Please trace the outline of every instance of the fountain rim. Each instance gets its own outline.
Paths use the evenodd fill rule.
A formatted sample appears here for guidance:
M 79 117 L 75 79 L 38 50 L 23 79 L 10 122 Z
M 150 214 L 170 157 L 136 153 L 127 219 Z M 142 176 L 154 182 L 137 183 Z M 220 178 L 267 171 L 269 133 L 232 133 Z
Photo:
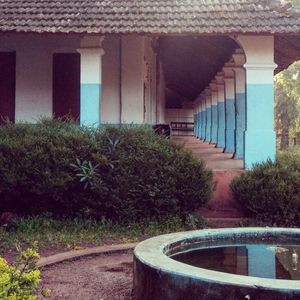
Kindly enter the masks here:
M 273 228 L 249 227 L 247 228 L 208 229 L 200 230 L 174 233 L 157 236 L 144 241 L 138 244 L 134 250 L 134 257 L 151 268 L 157 270 L 162 273 L 172 274 L 177 276 L 188 277 L 197 280 L 222 284 L 254 288 L 257 287 L 278 291 L 287 290 L 300 291 L 300 280 L 292 280 L 274 279 L 254 277 L 214 271 L 185 264 L 171 258 L 164 253 L 172 243 L 182 243 L 190 239 L 196 239 L 200 241 L 201 237 L 205 241 L 210 238 L 225 237 L 229 238 L 233 235 L 252 235 L 256 237 L 263 234 L 278 235 L 284 234 L 293 237 L 299 238 L 300 243 L 300 229 L 294 228 Z

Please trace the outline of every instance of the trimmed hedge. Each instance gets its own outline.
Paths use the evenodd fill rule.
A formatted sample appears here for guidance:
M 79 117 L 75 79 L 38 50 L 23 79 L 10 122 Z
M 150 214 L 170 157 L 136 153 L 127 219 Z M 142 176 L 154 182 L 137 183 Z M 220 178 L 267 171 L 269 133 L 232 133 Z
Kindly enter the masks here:
M 65 123 L 58 120 L 54 121 L 45 120 L 35 125 L 17 124 L 6 124 L 0 128 L 0 211 L 10 211 L 20 214 L 35 214 L 50 212 L 55 215 L 73 216 L 82 215 L 99 218 L 103 217 L 114 220 L 139 220 L 147 218 L 158 218 L 173 214 L 187 215 L 207 203 L 211 196 L 212 190 L 212 172 L 205 168 L 204 162 L 194 159 L 192 155 L 181 147 L 161 136 L 156 135 L 151 129 L 144 127 L 129 127 L 94 129 L 79 127 L 69 122 Z
M 283 152 L 279 153 L 276 162 L 268 161 L 257 165 L 251 170 L 239 177 L 234 179 L 231 184 L 231 189 L 235 198 L 240 204 L 248 215 L 257 221 L 260 221 L 269 225 L 282 226 L 300 226 L 300 148 L 295 147 Z

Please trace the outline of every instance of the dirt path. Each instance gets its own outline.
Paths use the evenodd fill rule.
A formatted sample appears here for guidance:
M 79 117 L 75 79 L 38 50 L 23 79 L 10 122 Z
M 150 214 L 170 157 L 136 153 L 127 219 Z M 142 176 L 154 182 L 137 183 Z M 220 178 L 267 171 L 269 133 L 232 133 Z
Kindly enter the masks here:
M 51 299 L 60 300 L 98 300 L 102 298 L 105 300 L 131 300 L 132 280 L 132 253 L 126 253 L 124 254 L 117 254 L 80 259 L 75 261 L 62 263 L 54 266 L 42 269 L 42 283 L 39 289 L 48 288 L 52 290 Z M 38 296 L 38 300 L 45 299 Z

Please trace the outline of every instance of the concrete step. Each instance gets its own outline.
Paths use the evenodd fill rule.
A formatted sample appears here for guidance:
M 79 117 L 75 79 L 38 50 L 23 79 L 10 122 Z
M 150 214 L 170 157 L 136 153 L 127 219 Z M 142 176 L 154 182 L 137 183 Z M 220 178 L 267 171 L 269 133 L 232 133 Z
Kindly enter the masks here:
M 197 215 L 201 216 L 207 219 L 212 218 L 243 218 L 245 217 L 244 213 L 240 210 L 234 208 L 222 209 L 212 210 L 208 208 L 202 208 L 197 211 Z
M 229 228 L 240 227 L 242 222 L 244 222 L 248 220 L 247 218 L 208 218 L 207 220 L 209 224 L 212 228 Z

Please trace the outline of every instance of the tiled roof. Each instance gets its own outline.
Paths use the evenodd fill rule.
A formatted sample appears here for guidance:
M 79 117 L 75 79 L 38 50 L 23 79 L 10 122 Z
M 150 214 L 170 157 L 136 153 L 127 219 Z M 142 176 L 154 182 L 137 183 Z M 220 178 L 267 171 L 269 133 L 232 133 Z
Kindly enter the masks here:
M 22 32 L 59 32 L 66 33 L 70 32 L 81 33 L 142 33 L 165 34 L 196 33 L 205 34 L 254 33 L 300 33 L 300 18 L 285 7 L 280 7 L 278 0 L 157 0 L 25 0 L 0 0 L 0 31 L 5 32 L 9 31 Z

